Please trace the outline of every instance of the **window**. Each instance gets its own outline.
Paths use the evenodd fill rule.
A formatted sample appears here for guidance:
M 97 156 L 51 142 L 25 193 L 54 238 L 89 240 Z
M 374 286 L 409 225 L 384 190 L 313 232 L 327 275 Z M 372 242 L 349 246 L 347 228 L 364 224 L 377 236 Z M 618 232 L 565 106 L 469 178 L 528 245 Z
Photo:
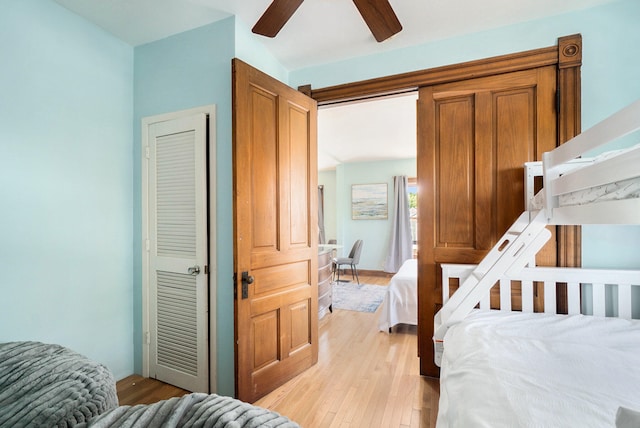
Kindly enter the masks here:
M 407 189 L 409 204 L 411 229 L 413 245 L 414 258 L 417 254 L 418 222 L 418 206 L 417 201 L 418 195 L 417 178 L 413 177 L 408 179 Z

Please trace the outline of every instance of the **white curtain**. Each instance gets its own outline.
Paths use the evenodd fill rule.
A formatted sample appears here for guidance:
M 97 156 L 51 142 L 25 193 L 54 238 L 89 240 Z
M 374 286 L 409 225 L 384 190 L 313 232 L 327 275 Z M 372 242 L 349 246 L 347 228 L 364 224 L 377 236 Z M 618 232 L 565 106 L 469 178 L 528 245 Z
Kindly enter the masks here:
M 324 220 L 324 205 L 323 184 L 318 187 L 318 229 L 319 233 L 318 238 L 318 244 L 322 244 L 326 243 L 325 231 Z
M 406 176 L 394 176 L 394 199 L 391 237 L 389 247 L 388 255 L 384 265 L 384 271 L 391 273 L 397 272 L 404 262 L 408 259 L 412 258 L 412 252 L 413 246 L 411 230 L 409 204 L 407 190 L 407 184 L 408 180 Z

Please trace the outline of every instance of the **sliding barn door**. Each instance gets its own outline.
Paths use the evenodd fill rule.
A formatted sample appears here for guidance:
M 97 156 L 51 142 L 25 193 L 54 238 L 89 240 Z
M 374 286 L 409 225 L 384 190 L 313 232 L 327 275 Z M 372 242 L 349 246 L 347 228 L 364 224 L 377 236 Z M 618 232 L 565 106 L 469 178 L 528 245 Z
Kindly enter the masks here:
M 154 123 L 149 126 L 147 155 L 148 159 L 149 269 L 149 311 L 150 325 L 149 376 L 191 391 L 208 392 L 209 382 L 208 362 L 207 247 L 206 131 L 207 121 L 206 114 L 202 113 L 184 118 Z
M 523 164 L 528 161 L 541 160 L 542 153 L 556 147 L 556 66 L 535 69 L 422 88 L 419 95 L 418 174 L 423 185 L 419 198 L 421 275 L 419 279 L 420 296 L 420 353 L 422 374 L 437 376 L 439 371 L 433 362 L 433 345 L 429 339 L 433 334 L 433 318 L 442 303 L 440 265 L 444 263 L 479 263 L 507 229 L 524 210 L 524 175 Z M 555 238 L 538 257 L 538 264 L 555 265 Z
M 236 374 L 238 398 L 252 402 L 316 363 L 318 356 L 317 183 L 316 102 L 310 98 L 238 60 L 233 60 L 234 156 L 234 215 L 236 291 L 235 304 Z

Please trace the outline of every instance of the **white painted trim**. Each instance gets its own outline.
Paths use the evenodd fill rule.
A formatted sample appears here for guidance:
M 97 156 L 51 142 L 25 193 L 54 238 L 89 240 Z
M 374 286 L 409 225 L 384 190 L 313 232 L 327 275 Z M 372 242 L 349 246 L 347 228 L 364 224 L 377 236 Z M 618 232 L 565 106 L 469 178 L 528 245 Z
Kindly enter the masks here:
M 141 334 L 142 350 L 142 376 L 149 377 L 149 316 L 150 312 L 149 305 L 149 270 L 150 266 L 149 249 L 147 243 L 149 239 L 149 199 L 148 190 L 149 182 L 148 178 L 149 174 L 149 160 L 146 155 L 148 148 L 149 127 L 152 122 L 148 122 L 143 119 L 142 124 L 141 157 L 141 214 L 142 218 L 141 231 L 142 264 L 141 268 L 142 280 L 141 288 L 142 298 L 142 330 Z
M 217 393 L 217 295 L 217 215 L 217 182 L 216 178 L 217 168 L 217 141 L 216 134 L 217 124 L 216 105 L 210 105 L 208 113 L 209 120 L 208 173 L 209 180 L 208 195 L 209 205 L 208 209 L 209 223 L 209 234 L 208 238 L 209 252 L 209 354 L 209 387 L 210 393 Z

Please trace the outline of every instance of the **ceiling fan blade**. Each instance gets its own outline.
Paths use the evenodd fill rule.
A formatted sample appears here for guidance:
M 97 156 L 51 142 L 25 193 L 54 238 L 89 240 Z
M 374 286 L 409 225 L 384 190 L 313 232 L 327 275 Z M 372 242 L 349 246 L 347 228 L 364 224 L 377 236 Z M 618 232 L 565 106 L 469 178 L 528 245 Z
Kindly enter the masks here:
M 304 0 L 273 0 L 273 1 L 257 22 L 252 29 L 252 32 L 258 34 L 269 37 L 275 37 L 285 24 L 291 17 L 302 3 Z
M 373 35 L 378 42 L 382 42 L 402 30 L 402 26 L 391 6 L 388 0 L 353 0 L 353 1 Z

